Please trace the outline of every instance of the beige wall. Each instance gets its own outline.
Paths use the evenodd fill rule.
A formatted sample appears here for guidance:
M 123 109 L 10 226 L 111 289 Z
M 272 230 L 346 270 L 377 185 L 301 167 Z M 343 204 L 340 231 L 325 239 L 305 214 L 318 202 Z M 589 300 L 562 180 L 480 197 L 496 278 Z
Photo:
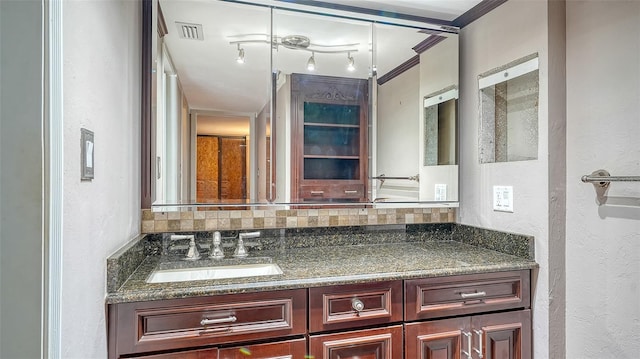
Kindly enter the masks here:
M 138 233 L 140 225 L 140 111 L 140 26 L 141 10 L 137 1 L 120 0 L 116 1 L 65 1 L 63 9 L 64 95 L 64 217 L 63 232 L 62 345 L 64 358 L 72 359 L 105 358 L 107 352 L 104 296 L 106 292 L 106 257 Z M 90 182 L 80 181 L 80 128 L 87 128 L 95 132 L 95 179 Z
M 567 299 L 566 326 L 567 358 L 637 358 L 640 349 L 640 183 L 612 183 L 607 193 L 606 203 L 598 205 L 593 185 L 580 183 L 580 177 L 600 168 L 606 169 L 613 175 L 640 175 L 640 1 L 567 1 L 567 237 L 566 241 Z
M 548 77 L 548 6 L 546 1 L 511 0 L 461 30 L 460 37 L 461 64 L 460 75 L 460 198 L 459 223 L 536 236 L 535 247 L 536 260 L 540 265 L 533 294 L 533 312 L 534 358 L 559 357 L 549 352 L 550 342 L 563 339 L 549 337 L 550 327 L 555 325 L 556 315 L 551 316 L 549 310 L 550 295 L 555 284 L 549 284 L 549 243 L 550 239 L 549 181 L 549 159 L 548 132 L 549 124 Z M 539 53 L 540 67 L 539 138 L 538 159 L 530 161 L 480 164 L 478 145 L 479 130 L 478 75 L 536 52 Z M 511 185 L 514 191 L 514 213 L 494 212 L 492 208 L 492 189 L 494 185 Z

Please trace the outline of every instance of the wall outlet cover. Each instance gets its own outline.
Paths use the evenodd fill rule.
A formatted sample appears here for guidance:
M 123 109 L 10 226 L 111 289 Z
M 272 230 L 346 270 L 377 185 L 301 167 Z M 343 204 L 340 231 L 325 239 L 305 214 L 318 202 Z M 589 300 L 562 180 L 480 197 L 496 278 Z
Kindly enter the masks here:
M 446 201 L 447 199 L 447 184 L 435 184 L 435 195 L 434 197 L 435 201 Z
M 493 211 L 509 212 L 513 213 L 513 186 L 493 186 Z

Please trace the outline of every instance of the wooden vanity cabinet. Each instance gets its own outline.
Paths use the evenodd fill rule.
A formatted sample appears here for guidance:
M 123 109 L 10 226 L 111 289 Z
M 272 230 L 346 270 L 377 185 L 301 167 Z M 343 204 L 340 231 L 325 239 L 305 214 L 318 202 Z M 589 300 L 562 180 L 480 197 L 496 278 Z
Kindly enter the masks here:
M 142 302 L 114 304 L 108 306 L 109 348 L 110 359 L 162 351 L 178 351 L 182 349 L 210 346 L 223 346 L 229 344 L 262 340 L 281 340 L 288 337 L 305 335 L 307 331 L 307 289 L 302 289 L 269 292 L 249 293 Z M 200 353 L 194 353 L 194 358 L 199 358 Z M 207 351 L 205 355 L 213 355 Z
M 324 202 L 336 200 L 358 202 L 367 201 L 368 165 L 368 118 L 369 84 L 367 79 L 346 78 L 301 74 L 291 74 L 291 111 L 292 155 L 291 194 L 292 202 Z
M 133 358 L 158 359 L 236 359 L 248 357 L 259 359 L 301 358 L 336 359 L 374 358 L 379 359 L 436 359 L 532 359 L 532 335 L 530 301 L 530 270 L 500 272 L 318 287 L 266 292 L 246 293 L 168 300 L 114 304 L 108 305 L 109 359 Z
M 530 359 L 532 351 L 531 314 L 530 310 L 515 311 L 471 316 L 457 317 L 448 319 L 417 322 L 406 324 L 406 358 L 429 359 L 436 358 L 459 359 Z
M 403 348 L 403 329 L 402 325 L 403 317 L 403 293 L 402 280 L 313 288 L 309 288 L 309 354 L 317 359 L 358 358 L 374 358 L 381 359 L 402 358 Z M 361 327 L 379 326 L 373 329 L 361 329 Z M 341 332 L 324 333 L 322 332 L 341 330 Z
M 405 320 L 409 321 L 479 313 L 530 307 L 530 271 L 526 270 L 516 271 L 496 272 L 467 275 L 440 277 L 410 280 L 405 281 Z
M 530 302 L 530 270 L 523 270 L 409 280 L 405 281 L 405 321 L 412 322 L 405 324 L 406 358 L 497 359 L 530 359 L 532 355 L 532 344 Z

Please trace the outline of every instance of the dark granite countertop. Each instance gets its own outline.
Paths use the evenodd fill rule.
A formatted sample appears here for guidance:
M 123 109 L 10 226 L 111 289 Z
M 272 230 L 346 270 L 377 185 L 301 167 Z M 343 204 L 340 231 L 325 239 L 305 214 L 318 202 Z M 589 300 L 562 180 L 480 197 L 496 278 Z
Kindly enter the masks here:
M 534 260 L 503 253 L 473 245 L 466 244 L 456 241 L 430 241 L 317 247 L 305 248 L 288 248 L 275 251 L 259 251 L 260 258 L 247 258 L 248 262 L 264 260 L 266 256 L 279 265 L 283 272 L 282 275 L 216 280 L 207 280 L 150 284 L 145 282 L 161 261 L 161 256 L 147 256 L 137 268 L 119 288 L 107 294 L 106 303 L 115 303 L 169 299 L 222 294 L 300 288 L 390 280 L 431 277 L 488 272 L 529 269 L 538 267 Z M 221 263 L 206 259 L 198 261 L 203 265 L 215 265 Z M 163 266 L 170 265 L 162 262 Z

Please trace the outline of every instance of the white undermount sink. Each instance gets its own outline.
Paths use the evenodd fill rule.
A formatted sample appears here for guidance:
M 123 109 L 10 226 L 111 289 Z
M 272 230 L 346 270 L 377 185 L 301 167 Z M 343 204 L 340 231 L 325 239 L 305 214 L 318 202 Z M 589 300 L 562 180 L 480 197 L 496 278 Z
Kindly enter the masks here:
M 272 275 L 279 275 L 283 273 L 279 266 L 273 263 L 265 264 L 246 264 L 222 266 L 203 267 L 193 268 L 169 269 L 154 271 L 147 280 L 147 283 L 180 282 L 184 281 L 207 280 L 224 279 L 250 277 Z

